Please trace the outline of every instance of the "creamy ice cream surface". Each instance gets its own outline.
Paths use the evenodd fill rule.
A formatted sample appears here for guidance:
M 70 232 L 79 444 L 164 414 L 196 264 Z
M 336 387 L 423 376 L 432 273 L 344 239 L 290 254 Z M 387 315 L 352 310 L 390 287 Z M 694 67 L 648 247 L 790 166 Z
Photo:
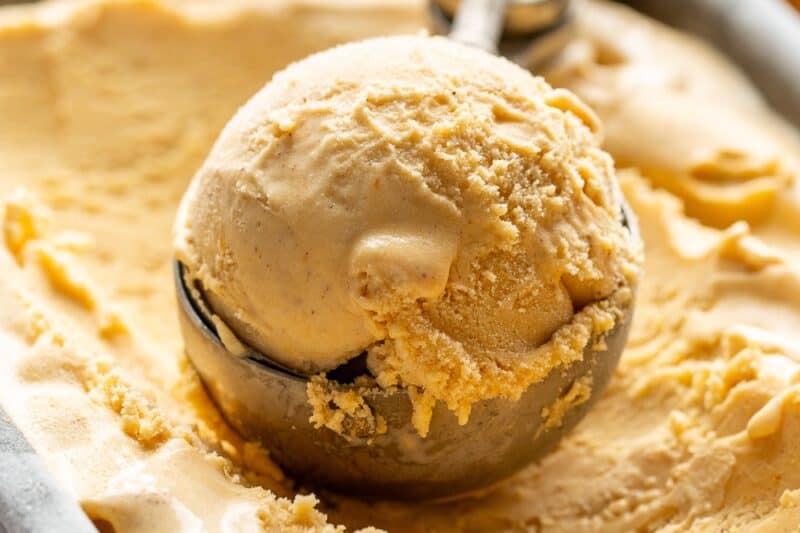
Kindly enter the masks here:
M 800 521 L 800 203 L 794 183 L 800 144 L 737 71 L 711 49 L 613 3 L 590 1 L 577 3 L 578 35 L 544 78 L 575 93 L 597 113 L 625 195 L 637 216 L 647 252 L 630 339 L 612 383 L 589 414 L 551 455 L 491 491 L 452 503 L 365 502 L 326 493 L 303 493 L 271 463 L 268 453 L 232 432 L 211 402 L 184 355 L 176 317 L 172 279 L 173 242 L 170 232 L 180 199 L 227 121 L 274 73 L 312 53 L 340 44 L 392 33 L 415 34 L 426 22 L 426 3 L 421 0 L 164 0 L 81 0 L 0 9 L 0 401 L 68 492 L 104 532 L 330 531 L 374 526 L 393 531 L 541 531 L 545 532 L 720 531 L 768 533 L 797 531 Z M 569 408 L 582 394 L 579 386 L 553 409 Z
M 200 282 L 212 309 L 248 344 L 286 365 L 308 372 L 329 370 L 366 350 L 368 365 L 382 386 L 414 386 L 417 405 L 443 400 L 465 423 L 472 402 L 495 397 L 514 398 L 558 364 L 580 358 L 590 333 L 600 333 L 614 323 L 615 316 L 587 310 L 620 290 L 629 300 L 641 248 L 621 222 L 621 198 L 610 157 L 600 149 L 596 115 L 571 93 L 555 88 L 506 60 L 440 37 L 386 37 L 342 46 L 307 58 L 278 73 L 227 125 L 183 200 L 176 227 L 178 256 Z M 551 336 L 581 312 L 580 327 Z M 420 433 L 426 433 L 428 413 L 414 416 Z

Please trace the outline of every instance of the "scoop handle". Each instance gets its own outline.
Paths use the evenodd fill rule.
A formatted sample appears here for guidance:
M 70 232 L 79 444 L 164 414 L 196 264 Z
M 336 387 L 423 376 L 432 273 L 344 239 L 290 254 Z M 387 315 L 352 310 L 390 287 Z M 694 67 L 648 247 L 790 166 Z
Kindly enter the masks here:
M 785 0 L 627 0 L 628 4 L 643 12 L 679 28 L 695 34 L 709 41 L 729 56 L 748 75 L 774 108 L 788 120 L 800 129 L 800 16 Z
M 459 7 L 455 15 L 449 38 L 454 41 L 471 46 L 475 46 L 488 52 L 496 54 L 498 50 L 498 45 L 503 29 L 504 18 L 508 0 L 461 0 Z

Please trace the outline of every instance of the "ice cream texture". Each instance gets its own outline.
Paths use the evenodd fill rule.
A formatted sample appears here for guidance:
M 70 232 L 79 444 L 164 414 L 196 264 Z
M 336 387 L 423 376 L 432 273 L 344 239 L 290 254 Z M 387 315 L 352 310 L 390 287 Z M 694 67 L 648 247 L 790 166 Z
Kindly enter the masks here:
M 554 86 L 570 89 L 597 112 L 604 131 L 604 146 L 616 160 L 622 188 L 637 216 L 647 252 L 630 341 L 611 384 L 591 413 L 552 454 L 488 493 L 460 501 L 434 504 L 362 502 L 326 493 L 301 495 L 261 448 L 236 436 L 214 408 L 183 354 L 173 299 L 171 228 L 179 200 L 227 120 L 271 75 L 291 62 L 339 43 L 390 33 L 414 33 L 426 23 L 426 3 L 420 0 L 130 1 L 87 0 L 0 8 L 0 385 L 0 401 L 58 478 L 103 531 L 319 531 L 374 526 L 393 531 L 703 531 L 790 532 L 800 527 L 800 273 L 800 204 L 794 184 L 800 141 L 768 110 L 744 78 L 711 49 L 612 3 L 579 2 L 577 36 L 545 76 Z M 580 386 L 552 411 L 581 398 Z
M 329 370 L 366 350 L 368 366 L 381 386 L 414 387 L 416 429 L 426 434 L 432 400 L 442 400 L 466 422 L 472 403 L 493 397 L 515 398 L 559 364 L 579 358 L 592 333 L 600 333 L 615 323 L 614 307 L 605 300 L 619 290 L 614 306 L 630 301 L 641 245 L 621 223 L 621 198 L 610 157 L 600 149 L 596 115 L 570 92 L 554 88 L 507 60 L 438 37 L 412 36 L 374 39 L 345 45 L 311 56 L 278 73 L 226 126 L 183 200 L 176 225 L 176 251 L 191 276 L 199 280 L 211 308 L 247 344 L 286 365 L 310 373 Z M 605 314 L 593 308 L 602 300 Z M 572 325 L 574 312 L 583 315 Z

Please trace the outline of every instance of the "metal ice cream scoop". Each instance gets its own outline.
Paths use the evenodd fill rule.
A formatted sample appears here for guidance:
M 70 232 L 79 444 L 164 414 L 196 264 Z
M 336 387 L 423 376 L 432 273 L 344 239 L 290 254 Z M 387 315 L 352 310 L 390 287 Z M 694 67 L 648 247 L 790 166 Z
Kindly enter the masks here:
M 569 0 L 433 0 L 429 5 L 434 30 L 442 34 L 448 34 L 450 39 L 495 53 L 499 53 L 527 68 L 535 70 L 552 58 L 567 44 L 574 34 L 574 17 Z
M 364 397 L 375 418 L 385 419 L 385 431 L 355 427 L 346 437 L 324 427 L 316 428 L 309 420 L 313 412 L 306 393 L 310 378 L 275 362 L 270 356 L 245 347 L 245 353 L 232 354 L 226 349 L 207 310 L 200 288 L 191 285 L 181 264 L 176 262 L 174 271 L 179 307 L 179 315 L 186 351 L 213 399 L 230 424 L 247 438 L 262 442 L 270 451 L 271 457 L 301 483 L 326 487 L 368 498 L 427 499 L 450 497 L 486 487 L 505 478 L 551 450 L 589 410 L 611 378 L 625 344 L 633 312 L 632 302 L 610 332 L 590 340 L 583 350 L 583 358 L 567 366 L 555 368 L 545 379 L 529 387 L 519 400 L 491 399 L 475 403 L 465 426 L 440 402 L 435 406 L 428 435 L 423 439 L 411 426 L 412 406 L 406 389 L 391 391 L 375 388 Z M 463 2 L 454 22 L 453 39 L 478 46 L 493 47 L 500 35 L 507 2 L 495 0 L 470 0 Z M 546 423 L 546 409 L 564 396 L 578 379 L 591 392 L 587 400 L 568 410 L 558 423 Z M 367 371 L 362 356 L 328 373 L 327 378 L 339 382 L 344 389 L 352 388 L 354 376 Z M 623 224 L 636 235 L 636 224 L 627 207 L 623 207 Z M 519 3 L 554 6 L 556 1 Z

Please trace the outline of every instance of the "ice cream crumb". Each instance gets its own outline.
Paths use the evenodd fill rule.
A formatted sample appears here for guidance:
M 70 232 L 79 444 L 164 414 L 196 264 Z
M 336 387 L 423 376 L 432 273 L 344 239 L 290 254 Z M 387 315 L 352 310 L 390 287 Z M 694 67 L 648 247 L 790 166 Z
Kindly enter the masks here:
M 102 360 L 97 360 L 87 366 L 84 377 L 87 393 L 97 401 L 106 404 L 115 412 L 120 415 L 123 431 L 147 448 L 152 448 L 161 444 L 172 436 L 172 432 L 156 407 L 146 400 L 140 393 L 136 391 L 118 374 L 114 372 L 110 363 Z
M 42 234 L 44 225 L 45 227 L 49 218 L 49 213 L 35 197 L 24 188 L 19 188 L 5 201 L 3 211 L 3 219 L 2 226 L 5 245 L 19 264 L 23 264 L 23 251 L 28 242 L 37 238 Z
M 387 431 L 386 423 L 382 416 L 375 416 L 366 399 L 366 395 L 387 394 L 372 383 L 357 381 L 354 387 L 343 385 L 330 380 L 322 375 L 315 375 L 309 381 L 307 387 L 308 401 L 312 408 L 312 414 L 309 421 L 317 428 L 325 427 L 345 437 L 355 439 L 370 439 Z
M 53 288 L 59 291 L 87 310 L 93 310 L 96 305 L 96 301 L 86 279 L 70 266 L 69 260 L 65 253 L 57 250 L 50 244 L 43 242 L 37 244 L 36 253 L 39 264 L 46 274 Z
M 592 390 L 593 377 L 590 373 L 577 379 L 569 388 L 565 394 L 560 397 L 551 405 L 542 409 L 541 415 L 544 420 L 544 424 L 540 427 L 539 432 L 561 426 L 563 422 L 563 417 L 571 410 L 581 405 L 590 399 Z

